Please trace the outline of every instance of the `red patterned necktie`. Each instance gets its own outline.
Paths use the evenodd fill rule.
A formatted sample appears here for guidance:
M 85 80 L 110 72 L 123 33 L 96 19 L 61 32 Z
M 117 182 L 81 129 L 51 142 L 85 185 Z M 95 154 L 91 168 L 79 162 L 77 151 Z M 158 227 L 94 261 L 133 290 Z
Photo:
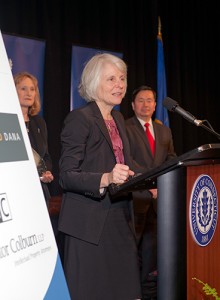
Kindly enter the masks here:
M 154 155 L 155 149 L 155 141 L 150 131 L 149 126 L 150 124 L 149 123 L 145 123 L 145 125 L 144 125 L 146 128 L 146 135 L 149 141 L 150 147 L 153 155 Z

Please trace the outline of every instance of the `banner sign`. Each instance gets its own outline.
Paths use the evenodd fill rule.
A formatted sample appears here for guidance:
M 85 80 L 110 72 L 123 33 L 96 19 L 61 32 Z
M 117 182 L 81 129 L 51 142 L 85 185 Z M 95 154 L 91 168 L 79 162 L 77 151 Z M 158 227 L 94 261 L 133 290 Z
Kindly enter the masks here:
M 49 214 L 44 197 L 27 132 L 25 125 L 11 71 L 1 33 L 0 34 L 0 119 L 0 176 L 1 180 L 0 189 L 0 277 L 1 287 L 0 298 L 6 300 L 37 300 L 41 299 L 48 300 L 70 300 L 70 298 L 50 220 Z
M 1 113 L 0 111 L 0 162 L 5 162 L 16 161 L 27 160 L 28 158 L 21 129 L 19 125 L 18 118 L 16 114 L 9 114 Z
M 85 65 L 89 59 L 93 56 L 98 53 L 102 53 L 106 52 L 117 56 L 121 58 L 123 58 L 123 53 L 117 52 L 108 51 L 92 48 L 77 46 L 72 46 L 72 53 L 71 74 L 71 93 L 70 106 L 70 110 L 78 108 L 85 105 L 86 103 L 84 99 L 79 95 L 78 91 L 78 87 L 82 72 Z M 118 105 L 115 109 L 119 109 Z
M 16 73 L 26 71 L 32 74 L 36 77 L 38 81 L 39 89 L 41 100 L 41 116 L 43 113 L 43 93 L 44 71 L 45 49 L 45 41 L 21 37 L 13 35 L 6 34 L 2 34 L 3 39 L 11 68 L 12 74 L 15 75 Z

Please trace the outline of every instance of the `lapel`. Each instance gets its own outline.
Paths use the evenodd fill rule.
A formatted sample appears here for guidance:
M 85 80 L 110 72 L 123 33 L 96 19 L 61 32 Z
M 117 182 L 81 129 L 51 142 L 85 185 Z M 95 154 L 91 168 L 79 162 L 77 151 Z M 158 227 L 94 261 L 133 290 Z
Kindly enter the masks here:
M 39 143 L 41 142 L 39 138 L 41 134 L 41 130 L 37 121 L 37 118 L 33 117 L 30 116 L 29 119 L 30 117 L 30 122 L 32 138 L 32 141 L 34 145 L 33 146 L 35 150 L 39 153 L 40 151 Z
M 92 102 L 89 104 L 93 113 L 93 115 L 95 119 L 95 121 L 100 130 L 102 134 L 106 140 L 110 148 L 112 153 L 114 156 L 115 157 L 113 148 L 110 136 L 108 132 L 107 128 L 101 113 L 96 103 L 97 102 Z M 112 115 L 114 119 L 118 129 L 120 136 L 122 140 L 123 146 L 123 150 L 125 161 L 127 161 L 128 157 L 127 153 L 127 149 L 129 149 L 129 146 L 127 138 L 125 128 L 124 130 L 123 124 L 121 120 L 122 117 L 118 111 L 112 110 Z
M 153 123 L 155 138 L 155 156 L 154 154 L 155 160 L 155 164 L 158 164 L 160 162 L 161 158 L 161 154 L 164 150 L 165 149 L 161 150 L 161 144 L 158 142 L 162 140 L 164 132 L 163 129 L 164 127 L 158 124 L 154 121 L 151 123 Z
M 115 154 L 114 153 L 111 140 L 106 126 L 100 110 L 97 105 L 96 102 L 90 102 L 89 105 L 93 113 L 93 118 L 94 116 L 95 121 L 101 132 L 104 137 L 109 145 L 113 154 Z

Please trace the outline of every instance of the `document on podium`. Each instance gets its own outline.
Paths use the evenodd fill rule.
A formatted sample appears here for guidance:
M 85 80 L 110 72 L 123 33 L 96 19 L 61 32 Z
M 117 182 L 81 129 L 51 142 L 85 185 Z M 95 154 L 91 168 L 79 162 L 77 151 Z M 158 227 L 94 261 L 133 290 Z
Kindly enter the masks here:
M 0 32 L 0 132 L 0 176 L 1 180 L 0 189 L 0 277 L 1 287 L 0 298 L 6 300 L 39 300 L 43 299 L 48 300 L 70 300 L 69 294 L 49 216 L 33 155 L 21 110 L 17 94 L 2 37 Z

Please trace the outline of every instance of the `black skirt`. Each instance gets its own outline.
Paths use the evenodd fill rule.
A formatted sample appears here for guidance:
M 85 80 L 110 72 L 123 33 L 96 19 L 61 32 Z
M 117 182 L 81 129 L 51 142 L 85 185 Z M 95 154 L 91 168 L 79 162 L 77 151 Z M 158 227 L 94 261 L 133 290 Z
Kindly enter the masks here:
M 129 201 L 125 201 L 122 207 L 116 205 L 116 207 L 113 206 L 110 210 L 98 245 L 93 244 L 67 235 L 65 238 L 64 271 L 72 300 L 132 300 L 141 298 L 140 275 L 136 242 L 134 233 L 131 225 L 131 219 L 127 205 Z

